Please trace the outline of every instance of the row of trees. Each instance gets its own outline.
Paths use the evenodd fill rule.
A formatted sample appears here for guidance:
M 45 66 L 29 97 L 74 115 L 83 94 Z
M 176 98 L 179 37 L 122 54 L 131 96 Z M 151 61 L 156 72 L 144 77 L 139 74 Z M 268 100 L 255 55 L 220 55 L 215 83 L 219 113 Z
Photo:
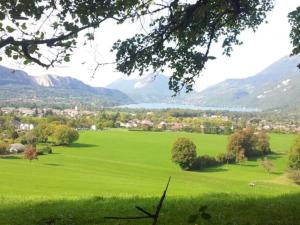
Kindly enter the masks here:
M 221 153 L 216 157 L 212 157 L 207 155 L 197 156 L 196 146 L 190 139 L 186 138 L 178 138 L 174 143 L 172 149 L 172 161 L 178 164 L 182 169 L 187 170 L 196 170 L 211 166 L 219 165 L 227 163 L 237 163 L 245 160 L 252 157 L 260 157 L 264 158 L 264 156 L 271 153 L 271 151 L 268 137 L 264 132 L 256 133 L 251 129 L 247 128 L 247 129 L 240 130 L 231 135 L 230 138 L 226 153 Z
M 262 132 L 256 133 L 250 128 L 246 128 L 235 132 L 235 133 L 230 136 L 226 154 L 225 152 L 213 157 L 207 155 L 197 156 L 196 146 L 189 138 L 179 138 L 174 142 L 171 153 L 172 153 L 172 161 L 179 165 L 184 170 L 196 170 L 203 169 L 207 167 L 231 163 L 239 163 L 250 158 L 261 158 L 260 162 L 262 166 L 267 172 L 271 172 L 274 167 L 271 161 L 266 158 L 265 156 L 271 153 L 269 139 L 266 133 Z M 300 184 L 300 135 L 298 135 L 293 144 L 288 156 L 288 169 L 289 167 L 288 175 L 295 183 Z
M 34 129 L 32 133 L 36 138 L 38 142 L 46 143 L 51 139 L 52 142 L 56 145 L 68 145 L 75 141 L 79 138 L 79 134 L 78 131 L 73 128 L 66 125 L 60 124 L 51 123 L 49 124 L 45 123 L 41 123 L 35 128 Z

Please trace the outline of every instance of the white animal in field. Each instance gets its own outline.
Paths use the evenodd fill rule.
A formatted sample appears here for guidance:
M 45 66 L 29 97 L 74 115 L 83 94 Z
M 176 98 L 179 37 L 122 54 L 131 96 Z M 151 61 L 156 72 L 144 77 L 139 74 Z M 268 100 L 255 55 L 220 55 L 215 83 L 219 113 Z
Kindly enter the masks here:
M 253 182 L 251 182 L 247 184 L 249 185 L 247 186 L 251 187 L 255 187 L 257 185 Z

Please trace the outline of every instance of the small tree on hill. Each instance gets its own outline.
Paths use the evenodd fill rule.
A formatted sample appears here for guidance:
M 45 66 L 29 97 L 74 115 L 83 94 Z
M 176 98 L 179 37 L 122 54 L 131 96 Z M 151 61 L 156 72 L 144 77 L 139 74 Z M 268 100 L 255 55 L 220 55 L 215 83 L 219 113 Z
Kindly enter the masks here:
M 43 142 L 43 143 L 47 142 L 49 137 L 53 132 L 52 126 L 46 123 L 41 123 L 39 124 L 34 128 L 33 133 L 37 138 L 39 142 Z
M 183 138 L 178 138 L 174 143 L 172 149 L 172 161 L 180 165 L 181 168 L 185 170 L 189 170 L 192 166 L 197 156 L 196 150 L 196 146 L 190 139 L 182 137 Z
M 257 140 L 256 141 L 256 148 L 263 156 L 268 154 L 271 153 L 270 145 L 269 140 L 269 138 L 265 132 L 259 132 L 255 134 Z
M 300 135 L 298 135 L 294 142 L 292 147 L 289 153 L 289 165 L 288 163 L 289 168 L 294 169 L 300 169 Z
M 55 144 L 60 145 L 68 145 L 77 140 L 78 140 L 79 136 L 79 133 L 74 129 L 65 125 L 57 125 L 53 134 L 53 139 L 54 137 Z
M 254 150 L 256 141 L 254 137 L 254 133 L 252 129 L 248 128 L 246 129 L 240 130 L 231 135 L 229 141 L 227 148 L 227 152 L 235 154 L 236 158 L 236 161 L 241 161 L 245 159 L 246 157 L 250 156 L 252 151 Z
M 229 141 L 227 148 L 228 153 L 233 153 L 236 157 L 236 161 L 239 162 L 244 160 L 247 158 L 252 157 L 263 156 L 268 154 L 271 152 L 269 142 L 268 136 L 264 132 L 254 133 L 254 131 L 250 128 L 247 128 L 240 130 L 231 135 Z
M 34 159 L 38 159 L 38 154 L 36 150 L 36 148 L 35 148 L 31 146 L 27 148 L 26 149 L 23 154 L 24 158 L 29 160 L 32 161 Z
M 265 171 L 269 173 L 273 171 L 274 170 L 274 166 L 271 160 L 267 159 L 268 158 L 263 157 L 260 163 L 261 165 L 265 170 Z

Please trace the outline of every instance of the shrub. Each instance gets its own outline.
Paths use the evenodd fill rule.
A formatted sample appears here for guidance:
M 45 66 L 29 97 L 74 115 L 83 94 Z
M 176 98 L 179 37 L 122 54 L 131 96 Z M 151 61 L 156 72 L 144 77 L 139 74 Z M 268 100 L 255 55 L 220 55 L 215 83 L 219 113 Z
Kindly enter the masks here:
M 198 156 L 194 161 L 192 165 L 192 169 L 195 170 L 199 170 L 214 166 L 217 166 L 221 164 L 213 157 L 208 155 L 204 155 L 202 156 Z
M 19 136 L 17 131 L 12 131 L 10 135 L 10 137 L 14 140 L 18 138 Z
M 8 147 L 8 144 L 4 143 L 1 143 L 0 146 L 0 155 L 3 155 L 8 153 L 8 149 L 7 151 Z
M 255 134 L 257 139 L 256 142 L 256 150 L 262 155 L 266 155 L 271 153 L 270 145 L 269 142 L 269 138 L 265 132 L 259 132 Z
M 79 138 L 79 133 L 74 129 L 65 125 L 59 125 L 55 127 L 55 132 L 54 130 L 53 136 L 55 143 L 55 144 L 60 145 L 68 145 L 75 141 Z
M 178 138 L 174 143 L 172 149 L 172 161 L 178 164 L 179 164 L 182 169 L 187 170 L 191 169 L 192 165 L 196 158 L 196 146 L 190 139 L 182 137 L 183 138 Z
M 263 158 L 260 163 L 261 165 L 265 170 L 265 171 L 269 173 L 273 171 L 274 170 L 274 166 L 272 162 L 266 158 Z
M 300 185 L 300 171 L 299 169 L 297 170 L 292 170 L 288 173 L 288 177 L 292 180 L 293 180 L 293 182 L 299 185 Z
M 300 134 L 295 140 L 293 145 L 289 153 L 289 160 L 288 164 L 289 168 L 294 169 L 300 169 Z
M 249 128 L 245 128 L 247 129 L 240 130 L 231 135 L 229 141 L 227 148 L 228 153 L 233 153 L 236 157 L 236 162 L 242 161 L 250 157 L 260 157 L 270 153 L 271 152 L 268 137 L 265 133 L 261 132 L 255 134 L 253 130 Z
M 216 156 L 216 161 L 221 164 L 232 164 L 236 162 L 236 158 L 235 154 L 231 153 L 233 152 L 228 152 L 226 153 L 221 153 Z
M 40 155 L 48 154 L 52 154 L 53 152 L 51 147 L 50 146 L 46 146 L 38 150 L 37 154 Z
M 38 154 L 35 148 L 31 146 L 29 147 L 27 147 L 23 154 L 24 158 L 30 160 L 30 161 L 34 159 L 38 159 Z

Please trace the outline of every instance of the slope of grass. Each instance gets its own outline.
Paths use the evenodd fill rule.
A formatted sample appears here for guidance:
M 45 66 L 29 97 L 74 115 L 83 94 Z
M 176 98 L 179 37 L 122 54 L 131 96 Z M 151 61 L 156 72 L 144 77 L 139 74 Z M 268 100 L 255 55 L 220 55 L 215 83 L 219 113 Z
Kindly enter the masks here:
M 0 183 L 0 193 L 10 196 L 19 195 L 53 196 L 87 196 L 100 194 L 105 196 L 144 195 L 151 196 L 159 194 L 161 190 L 161 185 L 165 183 L 168 177 L 173 177 L 169 195 L 197 195 L 205 193 L 219 192 L 232 193 L 274 195 L 297 191 L 293 185 L 278 185 L 271 181 L 283 175 L 286 165 L 286 156 L 282 153 L 271 157 L 277 169 L 271 174 L 267 174 L 256 161 L 249 161 L 242 165 L 228 165 L 208 169 L 202 172 L 189 172 L 181 171 L 170 159 L 170 151 L 173 141 L 180 136 L 186 136 L 190 138 L 197 144 L 198 154 L 207 154 L 214 155 L 225 150 L 228 137 L 224 136 L 181 133 L 171 133 L 108 131 L 102 132 L 82 132 L 78 142 L 69 147 L 56 147 L 52 155 L 41 156 L 37 161 L 30 162 L 25 160 L 11 159 L 0 159 L 1 178 Z M 272 135 L 271 139 L 272 147 L 283 152 L 288 150 L 290 145 L 290 136 Z M 249 188 L 248 183 L 253 181 L 257 183 L 255 190 Z
M 238 224 L 248 224 L 252 217 L 254 224 L 259 224 L 269 216 L 282 216 L 280 224 L 284 224 L 288 220 L 299 219 L 295 213 L 294 205 L 299 203 L 299 187 L 292 184 L 284 177 L 287 159 L 286 153 L 289 149 L 294 136 L 270 134 L 271 148 L 278 153 L 269 157 L 275 165 L 275 171 L 270 174 L 266 173 L 257 161 L 249 161 L 241 165 L 226 165 L 207 169 L 201 172 L 189 172 L 183 171 L 176 165 L 171 162 L 170 149 L 175 139 L 182 136 L 189 137 L 197 144 L 198 154 L 216 155 L 226 150 L 228 136 L 173 132 L 131 132 L 120 130 L 109 130 L 98 132 L 81 132 L 80 139 L 69 147 L 55 147 L 52 155 L 40 156 L 38 160 L 31 162 L 13 157 L 0 159 L 0 221 L 7 221 L 1 224 L 21 224 L 22 220 L 17 220 L 13 223 L 8 222 L 18 216 L 23 217 L 32 224 L 48 224 L 40 221 L 54 216 L 55 224 L 103 224 L 103 219 L 103 215 L 136 213 L 134 209 L 134 201 L 149 208 L 154 207 L 156 199 L 161 193 L 169 176 L 173 176 L 168 193 L 167 203 L 162 219 L 164 224 L 185 224 L 186 212 L 191 213 L 203 204 L 208 204 L 215 215 L 215 224 L 227 224 L 224 222 L 244 221 Z M 257 213 L 266 213 L 271 215 L 261 215 L 256 218 L 253 214 L 243 219 L 247 212 L 241 207 L 252 209 Z M 107 221 L 104 224 L 120 224 L 116 221 Z M 249 182 L 255 182 L 255 188 L 248 187 Z M 231 216 L 226 220 L 222 221 L 227 215 Z M 123 224 L 132 224 L 127 221 Z M 84 214 L 81 219 L 80 213 Z

